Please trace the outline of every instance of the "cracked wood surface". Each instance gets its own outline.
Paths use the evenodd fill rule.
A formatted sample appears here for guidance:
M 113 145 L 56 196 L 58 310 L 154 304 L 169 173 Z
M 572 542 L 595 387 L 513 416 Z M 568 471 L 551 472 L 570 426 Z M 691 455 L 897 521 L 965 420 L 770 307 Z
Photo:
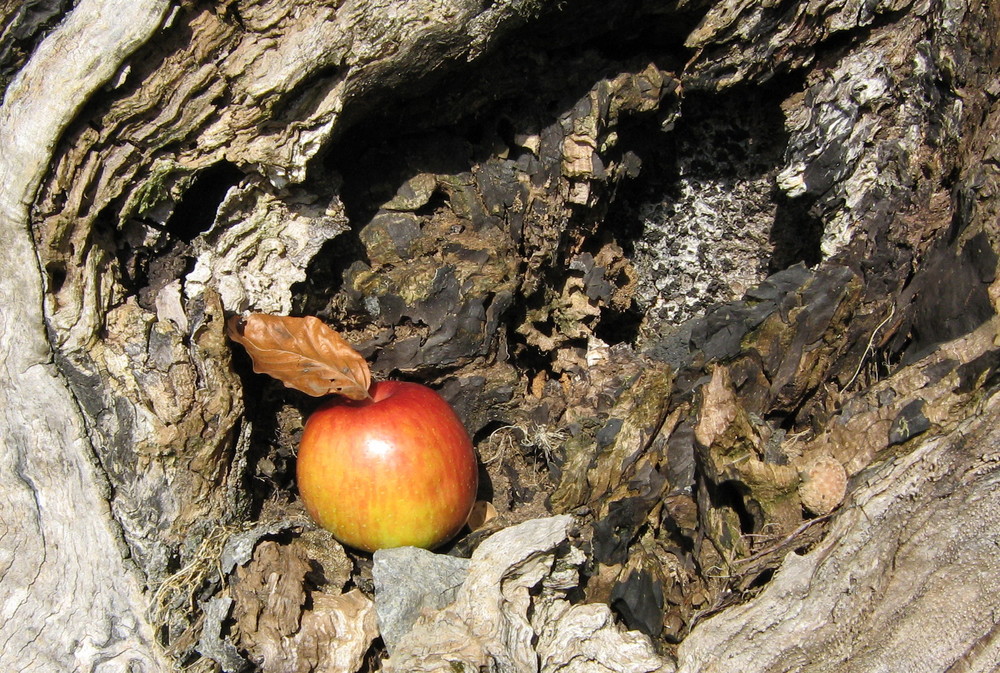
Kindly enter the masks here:
M 727 671 L 837 673 L 886 670 L 992 672 L 1000 658 L 995 616 L 1000 612 L 1000 576 L 995 554 L 1000 538 L 1000 395 L 985 400 L 977 415 L 964 420 L 951 433 L 922 442 L 909 453 L 884 462 L 857 475 L 850 496 L 822 542 L 806 555 L 789 554 L 766 589 L 755 600 L 728 610 L 700 624 L 679 648 L 680 673 L 722 673 Z
M 54 366 L 42 316 L 42 282 L 29 229 L 28 210 L 60 134 L 91 94 L 113 76 L 119 64 L 159 27 L 168 6 L 164 0 L 137 3 L 84 0 L 64 24 L 41 45 L 7 90 L 0 116 L 0 234 L 0 317 L 4 338 L 0 343 L 0 403 L 5 421 L 0 428 L 0 611 L 0 668 L 11 671 L 163 670 L 165 663 L 153 645 L 137 574 L 108 509 L 106 479 L 97 467 L 79 407 Z M 134 17 L 127 25 L 107 19 L 127 10 Z
M 627 5 L 580 6 L 573 17 L 556 2 L 391 1 L 178 3 L 83 0 L 51 34 L 47 21 L 69 3 L 46 2 L 11 45 L 27 50 L 2 66 L 23 66 L 0 107 L 0 376 L 0 461 L 0 668 L 18 670 L 165 670 L 145 616 L 151 593 L 175 565 L 202 561 L 194 551 L 249 517 L 245 482 L 281 478 L 270 454 L 248 466 L 251 434 L 262 433 L 288 457 L 296 419 L 271 427 L 244 413 L 244 390 L 221 330 L 225 315 L 251 308 L 287 313 L 306 304 L 349 325 L 382 371 L 440 375 L 477 425 L 533 421 L 538 453 L 565 458 L 557 506 L 590 505 L 597 560 L 626 586 L 665 588 L 668 611 L 708 585 L 667 583 L 697 565 L 712 574 L 742 555 L 761 571 L 779 566 L 778 554 L 753 555 L 744 529 L 803 530 L 799 470 L 815 457 L 836 462 L 852 476 L 846 505 L 822 522 L 830 533 L 811 554 L 791 554 L 766 591 L 741 606 L 675 626 L 682 671 L 840 670 L 873 670 L 903 659 L 915 670 L 987 670 L 998 643 L 983 606 L 991 607 L 996 537 L 996 375 L 998 90 L 995 79 L 996 10 L 984 1 L 679 2 L 638 20 L 651 25 L 676 10 L 675 51 L 620 60 L 597 51 L 557 59 L 593 39 L 627 34 Z M 737 90 L 737 100 L 784 77 L 773 111 L 788 140 L 748 185 L 772 185 L 783 197 L 756 195 L 757 240 L 775 199 L 799 204 L 789 217 L 821 222 L 816 270 L 792 267 L 693 321 L 674 339 L 647 321 L 636 340 L 656 363 L 604 343 L 616 312 L 627 317 L 638 285 L 672 261 L 659 238 L 637 246 L 653 261 L 643 270 L 601 220 L 617 189 L 641 173 L 640 145 L 626 137 L 645 123 L 666 133 L 685 112 L 684 97 Z M 228 667 L 242 664 L 223 627 L 230 605 L 221 577 L 204 585 L 215 615 L 204 630 L 180 587 L 160 635 L 180 659 L 226 651 Z M 697 193 L 687 222 L 694 233 L 720 202 L 741 218 L 748 202 Z M 514 47 L 555 44 L 533 67 L 495 47 L 523 28 L 534 37 Z M 933 627 L 948 608 L 949 637 L 924 650 L 904 646 Z M 660 607 L 618 592 L 646 629 L 656 630 Z M 678 532 L 666 555 L 647 532 L 660 527 Z M 751 267 L 768 257 L 760 253 L 728 263 Z M 467 116 L 486 123 L 448 135 Z M 855 577 L 867 592 L 835 592 Z M 2 22 L 24 18 L 4 5 Z M 630 380 L 643 395 L 620 394 Z M 721 228 L 720 241 L 743 229 Z

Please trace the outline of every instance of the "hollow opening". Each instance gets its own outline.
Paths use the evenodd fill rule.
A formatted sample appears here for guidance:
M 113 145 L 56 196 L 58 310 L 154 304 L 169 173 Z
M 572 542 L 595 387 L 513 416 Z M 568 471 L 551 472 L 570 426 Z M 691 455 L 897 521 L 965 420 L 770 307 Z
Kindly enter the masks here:
M 199 172 L 176 206 L 165 224 L 165 229 L 181 240 L 190 243 L 200 234 L 206 232 L 214 223 L 218 209 L 229 190 L 240 182 L 244 175 L 240 169 L 230 162 L 221 161 Z
M 665 131 L 656 119 L 622 127 L 620 148 L 636 154 L 642 165 L 638 178 L 622 184 L 604 222 L 634 264 L 639 278 L 633 315 L 642 315 L 642 328 L 654 333 L 670 329 L 720 303 L 736 299 L 772 273 L 800 261 L 817 264 L 822 226 L 809 213 L 809 204 L 788 199 L 775 187 L 775 178 L 782 165 L 787 138 L 780 104 L 798 84 L 785 77 L 762 87 L 735 87 L 722 93 L 695 91 L 684 95 L 679 116 Z

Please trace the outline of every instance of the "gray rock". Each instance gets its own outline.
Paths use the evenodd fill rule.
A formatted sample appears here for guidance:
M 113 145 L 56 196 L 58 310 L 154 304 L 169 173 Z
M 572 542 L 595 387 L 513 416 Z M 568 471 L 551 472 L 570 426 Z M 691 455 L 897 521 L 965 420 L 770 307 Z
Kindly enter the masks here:
M 390 656 L 395 645 L 410 629 L 423 610 L 439 610 L 454 601 L 458 590 L 468 576 L 469 560 L 436 553 L 413 547 L 378 550 L 374 554 L 375 603 L 379 629 Z

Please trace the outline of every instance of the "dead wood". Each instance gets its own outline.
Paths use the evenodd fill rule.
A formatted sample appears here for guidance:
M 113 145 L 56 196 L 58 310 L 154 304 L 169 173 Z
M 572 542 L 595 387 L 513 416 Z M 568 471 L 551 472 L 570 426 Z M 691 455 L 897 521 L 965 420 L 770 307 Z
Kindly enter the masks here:
M 637 648 L 649 666 L 687 670 L 990 670 L 996 660 L 997 441 L 998 163 L 997 7 L 979 0 L 611 3 L 477 2 L 83 0 L 0 4 L 0 338 L 3 466 L 0 470 L 0 669 L 166 671 L 171 664 L 226 671 L 295 659 L 295 670 L 379 669 L 384 652 L 371 649 L 371 566 L 302 522 L 292 479 L 297 432 L 314 402 L 256 376 L 224 336 L 226 320 L 245 311 L 320 316 L 365 354 L 374 374 L 429 382 L 451 399 L 477 440 L 496 516 L 451 549 L 468 557 L 513 523 L 571 511 L 578 528 L 548 561 L 572 554 L 575 582 L 533 614 L 496 610 L 519 625 L 526 644 L 475 624 L 476 660 L 503 670 L 567 670 L 607 659 L 564 645 L 585 632 Z M 533 600 L 544 585 L 507 577 L 494 583 Z M 386 666 L 420 666 L 417 651 L 394 650 Z M 332 653 L 321 639 L 346 632 L 352 645 Z M 441 613 L 424 622 L 460 628 Z

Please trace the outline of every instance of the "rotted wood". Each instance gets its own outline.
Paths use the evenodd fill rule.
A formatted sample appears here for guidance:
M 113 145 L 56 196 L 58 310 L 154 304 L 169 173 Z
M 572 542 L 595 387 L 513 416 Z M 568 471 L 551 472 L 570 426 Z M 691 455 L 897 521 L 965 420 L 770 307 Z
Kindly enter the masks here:
M 497 529 L 549 512 L 575 514 L 585 601 L 610 605 L 620 623 L 601 625 L 605 637 L 633 642 L 651 670 L 727 670 L 875 670 L 889 660 L 928 670 L 987 670 L 994 649 L 995 571 L 995 442 L 998 303 L 996 9 L 987 2 L 677 2 L 664 7 L 550 2 L 153 2 L 130 4 L 126 23 L 115 0 L 2 7 L 0 146 L 4 385 L 3 550 L 0 554 L 5 664 L 37 669 L 165 670 L 168 661 L 227 670 L 294 659 L 296 669 L 375 670 L 369 598 L 340 593 L 347 580 L 367 589 L 366 566 L 300 520 L 290 476 L 296 435 L 309 404 L 251 376 L 223 338 L 225 317 L 246 310 L 320 315 L 358 344 L 378 374 L 431 382 L 453 401 L 477 439 L 500 515 L 454 548 L 468 554 Z M 946 613 L 960 615 L 934 651 L 902 647 Z M 572 670 L 571 655 L 545 650 L 550 670 Z M 798 620 L 835 612 L 843 617 L 806 630 Z M 316 645 L 332 632 L 352 645 L 338 652 Z M 865 592 L 837 593 L 863 567 Z M 947 571 L 947 550 L 959 549 L 963 571 Z M 772 635 L 765 655 L 757 656 L 757 633 Z M 574 605 L 574 619 L 606 612 Z

